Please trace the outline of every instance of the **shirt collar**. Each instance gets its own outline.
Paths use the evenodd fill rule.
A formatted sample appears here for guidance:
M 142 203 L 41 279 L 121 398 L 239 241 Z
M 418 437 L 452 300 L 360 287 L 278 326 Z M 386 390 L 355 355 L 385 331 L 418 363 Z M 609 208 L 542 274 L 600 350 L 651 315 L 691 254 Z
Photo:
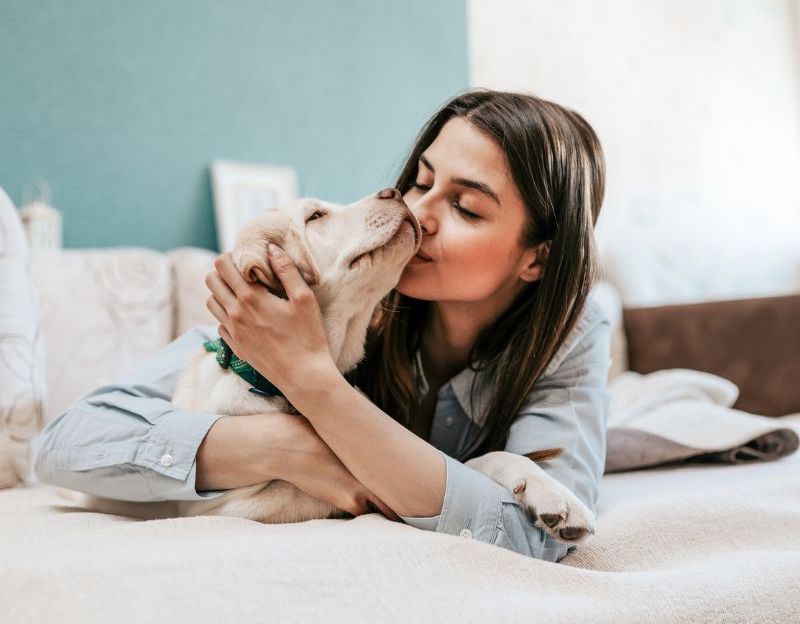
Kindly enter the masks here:
M 449 384 L 463 410 L 472 421 L 482 428 L 485 423 L 485 412 L 491 397 L 493 379 L 489 378 L 485 369 L 475 372 L 467 366 L 442 387 L 446 388 Z M 590 295 L 583 315 L 546 367 L 540 379 L 553 375 L 576 345 L 591 328 L 605 316 L 602 306 Z M 429 387 L 422 365 L 420 348 L 415 351 L 415 362 L 417 385 L 417 399 L 420 403 L 428 393 Z M 473 378 L 475 382 L 474 405 L 471 401 L 470 394 Z
M 483 417 L 490 398 L 491 380 L 487 380 L 485 371 L 476 372 L 466 367 L 444 385 L 443 389 L 450 386 L 462 409 L 472 421 L 482 427 L 484 423 Z M 423 369 L 420 348 L 415 351 L 415 362 L 417 385 L 417 399 L 420 403 L 428 393 L 430 388 Z M 474 406 L 470 399 L 470 391 L 474 378 L 475 382 Z

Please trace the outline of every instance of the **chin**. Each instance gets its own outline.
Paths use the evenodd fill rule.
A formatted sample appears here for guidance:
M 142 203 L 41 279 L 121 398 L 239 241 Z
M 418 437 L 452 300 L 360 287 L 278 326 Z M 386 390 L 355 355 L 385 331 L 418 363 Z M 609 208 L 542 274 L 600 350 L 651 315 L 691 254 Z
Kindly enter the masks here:
M 436 298 L 431 295 L 426 285 L 422 280 L 411 277 L 407 277 L 405 271 L 393 289 L 405 296 L 416 299 L 429 300 Z

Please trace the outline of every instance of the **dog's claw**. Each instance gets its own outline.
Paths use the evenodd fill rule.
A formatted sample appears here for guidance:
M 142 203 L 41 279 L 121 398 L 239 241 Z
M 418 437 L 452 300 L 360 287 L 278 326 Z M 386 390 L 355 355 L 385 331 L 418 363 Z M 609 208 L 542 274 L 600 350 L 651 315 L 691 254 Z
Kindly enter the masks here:
M 548 527 L 553 528 L 558 522 L 562 520 L 563 516 L 559 514 L 542 514 L 540 517 L 542 520 Z
M 565 527 L 559 531 L 562 538 L 569 540 L 574 540 L 579 538 L 584 535 L 588 531 L 586 529 L 578 527 Z

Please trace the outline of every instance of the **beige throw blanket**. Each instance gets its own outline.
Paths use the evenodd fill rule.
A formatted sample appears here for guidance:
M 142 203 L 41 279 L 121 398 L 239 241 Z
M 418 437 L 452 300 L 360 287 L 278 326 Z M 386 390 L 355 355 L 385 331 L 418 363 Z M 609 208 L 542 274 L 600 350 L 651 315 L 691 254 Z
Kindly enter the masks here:
M 629 370 L 614 378 L 609 385 L 612 399 L 608 415 L 606 473 L 618 472 L 684 461 L 707 463 L 744 463 L 779 459 L 795 452 L 800 444 L 797 433 L 779 418 L 751 414 L 731 408 L 738 398 L 739 388 L 729 380 L 706 372 L 684 369 L 666 369 L 643 375 Z

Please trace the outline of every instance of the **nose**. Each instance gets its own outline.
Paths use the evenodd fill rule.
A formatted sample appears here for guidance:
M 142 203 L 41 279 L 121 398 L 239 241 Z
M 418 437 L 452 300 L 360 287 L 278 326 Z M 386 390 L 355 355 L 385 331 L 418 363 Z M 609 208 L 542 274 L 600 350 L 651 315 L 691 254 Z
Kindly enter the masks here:
M 387 187 L 377 193 L 377 197 L 381 199 L 401 199 L 402 197 L 401 193 L 395 188 L 391 187 Z

